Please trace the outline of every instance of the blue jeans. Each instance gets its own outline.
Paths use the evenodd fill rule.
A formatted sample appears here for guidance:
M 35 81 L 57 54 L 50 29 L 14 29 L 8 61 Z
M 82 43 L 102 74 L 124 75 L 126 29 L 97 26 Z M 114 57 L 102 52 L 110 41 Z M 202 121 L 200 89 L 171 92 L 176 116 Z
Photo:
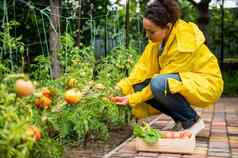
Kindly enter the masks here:
M 178 93 L 174 94 L 171 94 L 168 87 L 168 78 L 172 78 L 181 81 L 180 76 L 177 74 L 161 74 L 163 75 L 158 75 L 158 76 L 151 79 L 152 80 L 148 79 L 142 83 L 137 84 L 133 86 L 134 90 L 136 91 L 140 91 L 146 86 L 150 83 L 151 89 L 153 96 L 153 98 L 145 102 L 155 108 L 161 112 L 169 116 L 176 122 L 181 122 L 182 125 L 184 129 L 186 129 L 192 126 L 198 119 L 199 118 L 196 112 L 190 105 L 184 97 Z M 167 93 L 164 92 L 167 91 Z

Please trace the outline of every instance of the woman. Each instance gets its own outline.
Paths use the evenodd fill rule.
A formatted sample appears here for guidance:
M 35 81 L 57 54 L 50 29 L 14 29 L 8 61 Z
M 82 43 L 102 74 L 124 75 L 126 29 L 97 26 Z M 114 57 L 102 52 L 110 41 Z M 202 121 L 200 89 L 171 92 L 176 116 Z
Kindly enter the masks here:
M 180 19 L 180 10 L 176 0 L 153 0 L 148 3 L 143 20 L 143 25 L 149 41 L 143 53 L 138 62 L 134 67 L 128 78 L 122 79 L 117 85 L 122 91 L 125 96 L 116 96 L 113 101 L 119 105 L 131 105 L 134 117 L 145 117 L 159 111 L 171 117 L 175 122 L 174 130 L 180 130 L 184 129 L 191 130 L 195 136 L 205 126 L 193 107 L 207 107 L 214 104 L 219 98 L 223 90 L 223 81 L 216 57 L 210 51 L 204 43 L 205 39 L 203 34 L 196 25 L 190 22 L 188 23 Z

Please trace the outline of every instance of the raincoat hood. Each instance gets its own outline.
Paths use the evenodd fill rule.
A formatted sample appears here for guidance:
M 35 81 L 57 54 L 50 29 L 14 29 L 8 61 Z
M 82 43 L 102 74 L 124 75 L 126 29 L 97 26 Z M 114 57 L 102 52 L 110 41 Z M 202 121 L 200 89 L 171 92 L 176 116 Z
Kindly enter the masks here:
M 197 50 L 205 42 L 205 38 L 203 34 L 199 29 L 196 24 L 195 24 L 191 22 L 187 23 L 181 20 L 180 20 L 174 25 L 178 25 L 176 26 L 175 27 L 175 34 L 177 42 L 177 47 L 178 51 L 183 52 L 193 52 Z

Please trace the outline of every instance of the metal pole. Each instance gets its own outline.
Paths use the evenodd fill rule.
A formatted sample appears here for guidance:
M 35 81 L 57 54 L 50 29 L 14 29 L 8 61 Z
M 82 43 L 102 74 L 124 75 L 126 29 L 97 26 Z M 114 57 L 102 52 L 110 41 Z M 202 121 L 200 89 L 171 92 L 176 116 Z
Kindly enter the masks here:
M 105 28 L 104 33 L 104 41 L 105 45 L 104 46 L 105 50 L 105 54 L 104 54 L 106 58 L 107 52 L 107 15 L 108 17 L 107 10 L 107 4 L 105 7 L 105 15 L 106 13 L 105 18 L 105 25 L 104 30 Z
M 129 46 L 129 6 L 130 8 L 129 0 L 126 0 L 126 12 L 125 27 L 125 45 L 127 49 Z
M 77 41 L 76 45 L 79 47 L 80 47 L 81 39 L 81 35 L 80 37 L 81 33 L 80 35 L 81 27 L 81 18 L 82 4 L 81 0 L 78 1 L 78 6 L 79 4 L 77 15 L 78 13 L 77 25 L 78 29 L 76 35 L 77 33 L 77 37 L 76 40 L 77 38 L 76 42 Z

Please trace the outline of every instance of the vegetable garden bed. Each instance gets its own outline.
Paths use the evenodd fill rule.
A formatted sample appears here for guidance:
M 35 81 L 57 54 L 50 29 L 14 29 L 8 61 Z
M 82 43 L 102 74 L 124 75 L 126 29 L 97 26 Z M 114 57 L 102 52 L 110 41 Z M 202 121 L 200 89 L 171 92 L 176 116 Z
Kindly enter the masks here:
M 107 152 L 129 136 L 130 131 L 128 126 L 132 119 L 129 107 L 117 106 L 109 100 L 110 96 L 121 95 L 119 91 L 115 91 L 114 86 L 121 78 L 125 77 L 131 65 L 135 61 L 129 51 L 123 48 L 117 48 L 114 53 L 106 58 L 95 68 L 95 63 L 93 54 L 88 48 L 77 50 L 78 55 L 71 58 L 71 67 L 67 69 L 68 73 L 56 80 L 44 79 L 43 75 L 43 71 L 36 71 L 43 78 L 39 80 L 31 80 L 29 76 L 21 73 L 17 74 L 14 73 L 1 75 L 2 79 L 0 83 L 0 149 L 1 157 L 6 158 L 62 158 L 64 154 L 74 155 L 74 150 L 68 151 L 74 146 L 81 146 L 85 148 L 76 148 L 83 152 L 90 150 L 94 153 L 96 148 L 98 153 Z
M 123 127 L 116 129 L 113 130 L 109 132 L 109 136 L 108 140 L 104 141 L 96 141 L 92 140 L 88 142 L 87 146 L 77 145 L 77 144 L 70 146 L 66 147 L 65 151 L 65 155 L 64 158 L 76 158 L 80 157 L 87 158 L 102 158 L 103 156 L 104 155 L 115 148 L 124 141 L 131 136 L 132 132 L 131 127 L 129 126 L 123 126 Z

